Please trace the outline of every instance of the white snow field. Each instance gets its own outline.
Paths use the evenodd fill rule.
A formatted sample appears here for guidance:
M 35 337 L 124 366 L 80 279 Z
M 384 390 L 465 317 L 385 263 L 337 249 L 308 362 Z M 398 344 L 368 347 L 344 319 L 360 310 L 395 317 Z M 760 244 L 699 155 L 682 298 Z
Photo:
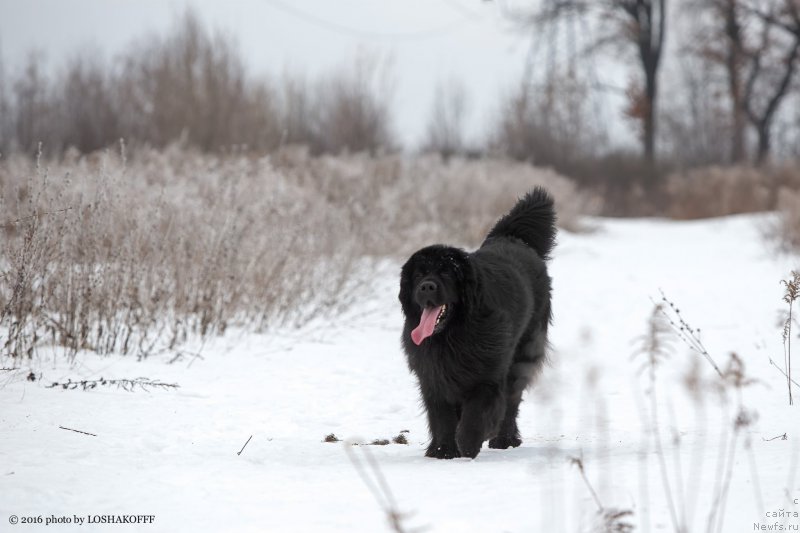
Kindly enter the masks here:
M 4 361 L 0 381 L 0 531 L 102 531 L 187 532 L 386 531 L 392 528 L 386 514 L 346 453 L 347 443 L 323 443 L 326 434 L 361 442 L 394 438 L 404 429 L 409 443 L 349 447 L 368 476 L 376 473 L 364 460 L 372 456 L 390 489 L 402 529 L 438 532 L 559 532 L 604 531 L 598 511 L 631 511 L 618 517 L 615 531 L 643 531 L 740 532 L 800 529 L 800 405 L 789 407 L 787 381 L 769 359 L 783 367 L 781 280 L 800 265 L 799 257 L 778 254 L 760 236 L 768 214 L 691 222 L 591 219 L 596 231 L 579 235 L 561 232 L 551 268 L 555 291 L 551 362 L 520 408 L 521 448 L 500 451 L 484 448 L 476 459 L 435 460 L 423 457 L 428 432 L 413 376 L 408 372 L 399 341 L 402 319 L 397 298 L 399 263 L 384 263 L 352 311 L 329 322 L 260 335 L 233 332 L 185 349 L 201 356 L 187 355 L 170 364 L 174 353 L 137 362 L 133 357 L 79 355 L 73 365 L 46 349 L 37 361 Z M 649 393 L 649 374 L 641 347 L 660 288 L 677 307 L 723 370 L 733 351 L 744 361 L 746 377 L 756 380 L 740 390 L 730 385 L 724 404 L 713 367 L 671 333 L 659 334 L 668 347 L 655 372 L 655 403 Z M 101 386 L 89 391 L 46 388 L 53 382 L 143 377 L 181 385 L 177 390 L 128 391 Z M 571 458 L 581 458 L 596 500 Z M 748 415 L 734 431 L 740 400 Z M 795 329 L 795 367 L 800 370 L 800 344 Z M 100 523 L 132 518 L 140 523 Z M 27 381 L 30 370 L 40 379 Z

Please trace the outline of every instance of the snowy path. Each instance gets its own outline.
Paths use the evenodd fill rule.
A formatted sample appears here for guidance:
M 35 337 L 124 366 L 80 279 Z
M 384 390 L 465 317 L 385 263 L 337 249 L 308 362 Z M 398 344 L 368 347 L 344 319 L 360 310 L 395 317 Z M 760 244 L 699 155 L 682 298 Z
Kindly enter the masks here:
M 366 294 L 373 312 L 282 334 L 256 335 L 230 333 L 205 345 L 201 357 L 167 364 L 167 357 L 138 362 L 130 358 L 81 355 L 74 367 L 46 357 L 32 368 L 43 382 L 26 382 L 27 364 L 19 372 L 0 372 L 0 531 L 380 531 L 388 528 L 386 518 L 348 459 L 342 443 L 322 443 L 327 434 L 365 441 L 391 438 L 406 429 L 409 445 L 369 446 L 390 486 L 400 511 L 411 513 L 405 526 L 428 526 L 430 531 L 589 531 L 596 518 L 597 508 L 570 457 L 583 457 L 587 475 L 604 506 L 631 510 L 637 531 L 673 531 L 657 455 L 647 429 L 647 377 L 636 373 L 643 360 L 632 358 L 661 287 L 693 327 L 701 327 L 703 342 L 722 367 L 733 350 L 744 360 L 748 375 L 762 382 L 744 389 L 743 402 L 760 416 L 738 439 L 722 532 L 754 531 L 754 523 L 800 528 L 800 518 L 771 518 L 770 511 L 800 512 L 800 475 L 794 476 L 800 453 L 800 406 L 787 407 L 786 383 L 767 360 L 783 361 L 778 312 L 782 309 L 780 280 L 800 264 L 797 257 L 778 256 L 763 243 L 758 226 L 764 217 L 735 217 L 701 222 L 597 220 L 598 232 L 582 235 L 561 234 L 551 269 L 555 288 L 552 363 L 521 408 L 522 448 L 504 451 L 484 449 L 475 460 L 438 461 L 422 457 L 427 433 L 414 382 L 405 365 L 398 338 L 402 320 L 396 298 L 396 265 L 381 274 L 373 294 Z M 735 410 L 732 404 L 726 414 L 708 385 L 696 404 L 682 384 L 695 356 L 674 339 L 670 358 L 658 370 L 659 427 L 676 515 L 692 531 L 705 531 L 716 490 L 717 469 Z M 45 388 L 52 381 L 143 376 L 181 384 L 177 391 L 128 392 L 109 388 L 67 391 Z M 153 524 L 9 524 L 10 516 L 49 518 L 104 515 L 154 515 Z M 711 366 L 699 359 L 702 380 L 712 380 Z M 86 431 L 96 437 L 63 430 L 60 426 Z M 753 453 L 741 446 L 749 435 Z M 789 439 L 763 440 L 786 432 Z

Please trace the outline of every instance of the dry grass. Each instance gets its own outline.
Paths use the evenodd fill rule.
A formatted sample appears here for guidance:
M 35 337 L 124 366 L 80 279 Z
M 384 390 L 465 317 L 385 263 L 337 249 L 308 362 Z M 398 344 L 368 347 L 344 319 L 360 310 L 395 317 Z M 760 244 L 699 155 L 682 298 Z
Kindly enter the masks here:
M 787 315 L 784 321 L 782 336 L 784 348 L 784 372 L 786 377 L 789 396 L 789 405 L 793 405 L 792 382 L 792 372 L 791 367 L 792 357 L 792 327 L 793 323 L 796 319 L 794 315 L 794 304 L 800 297 L 800 272 L 796 271 L 792 271 L 791 276 L 786 280 L 781 281 L 785 289 L 783 300 L 788 306 L 788 310 Z
M 703 356 L 717 374 L 710 381 L 702 379 L 699 367 L 692 366 L 684 377 L 684 383 L 690 398 L 702 413 L 703 395 L 711 391 L 719 395 L 721 410 L 719 416 L 728 423 L 723 424 L 717 456 L 712 498 L 707 508 L 706 532 L 723 532 L 732 478 L 737 464 L 736 453 L 740 449 L 747 453 L 750 461 L 754 497 L 761 507 L 762 497 L 749 430 L 759 417 L 757 412 L 745 406 L 743 390 L 759 382 L 748 375 L 743 360 L 735 353 L 730 353 L 727 363 L 721 370 L 700 340 L 700 329 L 692 326 L 682 316 L 679 308 L 662 293 L 661 301 L 655 304 L 648 322 L 648 332 L 642 338 L 636 355 L 646 359 L 642 370 L 649 370 L 649 386 L 646 392 L 650 401 L 649 411 L 645 415 L 651 431 L 665 498 L 673 531 L 680 533 L 692 531 L 695 502 L 686 500 L 686 494 L 691 493 L 690 487 L 703 486 L 702 457 L 698 455 L 693 456 L 688 486 L 685 481 L 680 439 L 676 434 L 673 439 L 673 472 L 668 471 L 667 454 L 662 444 L 661 417 L 658 413 L 662 410 L 657 393 L 657 369 L 668 360 L 671 351 L 670 337 L 674 335 L 693 353 Z M 671 400 L 662 392 L 659 397 L 669 405 Z M 732 417 L 729 409 L 732 403 L 735 410 Z M 705 445 L 701 439 L 701 448 Z
M 745 166 L 731 167 L 712 167 L 698 168 L 684 173 L 672 175 L 667 179 L 663 201 L 665 214 L 673 218 L 684 219 L 694 219 L 752 212 L 777 211 L 780 215 L 776 223 L 765 228 L 765 237 L 778 243 L 780 248 L 787 250 L 800 250 L 800 170 L 795 166 L 788 165 L 783 167 L 757 168 Z
M 141 150 L 128 162 L 123 152 L 82 157 L 72 153 L 57 161 L 37 162 L 21 156 L 0 160 L 0 227 L 4 239 L 0 255 L 0 355 L 32 356 L 40 346 L 63 346 L 72 354 L 80 350 L 145 355 L 177 346 L 192 334 L 211 335 L 235 326 L 256 330 L 304 322 L 322 314 L 339 312 L 351 302 L 349 287 L 363 280 L 370 270 L 368 257 L 405 254 L 425 244 L 441 241 L 478 245 L 488 226 L 514 202 L 517 195 L 540 183 L 548 187 L 557 199 L 562 222 L 576 224 L 581 210 L 588 204 L 564 178 L 523 165 L 493 162 L 456 162 L 445 166 L 436 158 L 405 160 L 396 156 L 373 158 L 361 155 L 312 158 L 304 150 L 287 148 L 267 158 L 204 155 L 174 146 L 162 152 Z
M 778 209 L 781 216 L 773 232 L 778 241 L 784 249 L 791 250 L 800 250 L 800 190 L 792 190 L 788 188 L 783 188 L 779 190 L 778 199 Z
M 784 197 L 794 194 L 800 193 L 800 171 L 795 167 L 756 168 L 747 166 L 726 167 L 712 166 L 698 168 L 681 173 L 672 174 L 667 178 L 665 188 L 665 214 L 673 218 L 684 219 L 691 219 L 722 216 L 740 213 L 770 211 L 779 208 Z

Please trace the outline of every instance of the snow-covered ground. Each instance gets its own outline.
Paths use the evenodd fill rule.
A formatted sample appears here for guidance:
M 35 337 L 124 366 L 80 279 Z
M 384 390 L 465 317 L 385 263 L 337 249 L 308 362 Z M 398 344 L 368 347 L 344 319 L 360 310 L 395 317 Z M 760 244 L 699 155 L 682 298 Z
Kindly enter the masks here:
M 378 268 L 373 288 L 365 288 L 358 307 L 333 321 L 262 335 L 236 333 L 186 348 L 190 353 L 169 364 L 174 354 L 144 360 L 80 354 L 72 367 L 61 357 L 47 355 L 14 371 L 0 371 L 0 531 L 382 531 L 389 527 L 385 513 L 349 458 L 345 443 L 323 443 L 326 434 L 364 442 L 395 437 L 404 429 L 409 443 L 349 448 L 370 475 L 365 450 L 375 459 L 408 529 L 427 526 L 428 531 L 591 531 L 596 525 L 598 507 L 571 458 L 582 458 L 587 477 L 604 508 L 632 511 L 623 518 L 639 531 L 675 531 L 669 504 L 687 531 L 745 532 L 782 525 L 788 531 L 800 529 L 800 406 L 789 407 L 786 381 L 768 359 L 784 364 L 779 313 L 783 309 L 781 280 L 800 265 L 800 258 L 776 254 L 760 237 L 765 217 L 746 216 L 695 222 L 595 220 L 596 232 L 577 235 L 561 233 L 551 268 L 555 288 L 552 362 L 522 406 L 519 425 L 525 442 L 520 448 L 504 451 L 484 449 L 475 460 L 439 461 L 423 457 L 427 432 L 413 377 L 407 371 L 399 340 L 402 319 L 396 298 L 398 263 Z M 726 408 L 719 400 L 712 366 L 672 336 L 668 358 L 656 370 L 659 452 L 654 439 L 648 371 L 639 372 L 646 358 L 637 352 L 660 289 L 677 305 L 722 368 L 733 350 L 744 360 L 747 376 L 759 381 L 744 388 L 741 403 L 759 418 L 732 435 L 739 402 L 733 390 Z M 102 378 L 146 377 L 180 385 L 178 390 L 127 391 L 102 386 L 89 391 L 46 388 L 51 382 Z M 149 515 L 153 524 L 86 524 L 97 515 Z M 84 523 L 45 525 L 48 519 L 78 516 Z M 11 524 L 12 517 L 42 519 L 42 524 Z M 700 384 L 686 388 L 687 378 L 699 376 Z M 719 497 L 730 475 L 727 497 Z M 25 380 L 32 369 L 38 380 Z

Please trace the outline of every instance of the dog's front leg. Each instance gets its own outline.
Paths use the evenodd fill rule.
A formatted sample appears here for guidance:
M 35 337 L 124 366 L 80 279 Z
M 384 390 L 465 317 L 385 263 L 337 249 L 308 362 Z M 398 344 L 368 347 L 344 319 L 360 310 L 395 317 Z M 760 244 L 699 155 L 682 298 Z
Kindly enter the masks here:
M 493 384 L 480 384 L 472 389 L 467 395 L 462 408 L 461 417 L 456 430 L 456 442 L 461 456 L 473 458 L 477 456 L 484 441 L 497 433 L 499 423 L 503 418 L 505 407 L 505 402 L 499 385 Z
M 431 437 L 431 441 L 426 452 L 425 456 L 441 459 L 448 459 L 459 457 L 458 448 L 455 441 L 456 426 L 458 422 L 458 412 L 456 406 L 439 397 L 423 394 L 423 398 L 427 412 L 429 429 Z

